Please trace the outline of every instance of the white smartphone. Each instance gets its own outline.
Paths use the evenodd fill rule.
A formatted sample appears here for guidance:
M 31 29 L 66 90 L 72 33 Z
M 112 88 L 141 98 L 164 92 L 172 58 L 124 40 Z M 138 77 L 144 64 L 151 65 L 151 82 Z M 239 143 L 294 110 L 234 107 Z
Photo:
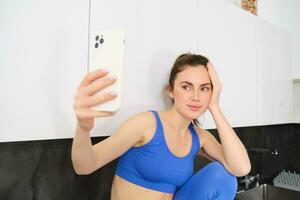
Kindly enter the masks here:
M 97 70 L 101 68 L 105 68 L 109 70 L 109 74 L 106 76 L 114 76 L 117 80 L 111 85 L 103 89 L 95 94 L 96 95 L 100 93 L 106 93 L 112 91 L 117 92 L 117 97 L 113 99 L 98 105 L 91 107 L 92 110 L 101 111 L 109 111 L 113 112 L 118 110 L 120 106 L 121 91 L 122 75 L 122 67 L 124 50 L 125 40 L 125 31 L 122 29 L 114 29 L 110 30 L 96 31 L 91 34 L 89 45 L 89 59 L 88 70 L 89 72 Z

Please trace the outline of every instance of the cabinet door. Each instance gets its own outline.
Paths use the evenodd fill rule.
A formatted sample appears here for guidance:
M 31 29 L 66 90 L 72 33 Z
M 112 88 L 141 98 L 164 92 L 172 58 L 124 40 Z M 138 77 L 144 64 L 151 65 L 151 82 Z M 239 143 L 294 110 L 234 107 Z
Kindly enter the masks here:
M 290 31 L 293 41 L 291 45 L 292 50 L 291 55 L 292 53 L 293 77 L 295 79 L 300 79 L 300 59 L 299 55 L 300 51 L 300 17 L 299 13 L 300 7 L 300 1 L 295 0 L 287 1 L 282 1 L 257 1 L 258 13 L 258 17 L 262 18 L 271 23 Z
M 76 120 L 73 108 L 74 95 L 77 88 L 87 69 L 88 8 L 88 1 L 56 0 L 41 1 L 37 0 L 18 1 L 16 0 L 6 0 L 1 1 L 0 12 L 0 25 L 1 29 L 0 34 L 0 106 L 1 113 L 0 120 L 0 142 L 32 140 L 64 138 L 73 137 Z
M 291 54 L 291 37 L 289 33 L 261 19 L 258 24 L 258 125 L 279 124 L 292 122 L 292 108 L 293 104 L 292 100 L 293 96 Z
M 256 100 L 257 84 L 256 76 L 257 74 L 257 39 L 256 35 L 257 31 L 257 20 L 255 16 L 237 7 L 226 2 L 218 1 L 199 1 L 199 15 L 198 20 L 199 34 L 199 40 L 198 45 L 199 53 L 208 56 L 212 61 L 220 79 L 222 84 L 222 90 L 220 98 L 220 105 L 223 112 L 231 125 L 235 127 L 250 126 L 256 125 L 256 114 L 257 98 Z M 209 111 L 205 112 L 204 124 L 206 128 L 216 128 L 215 123 Z
M 161 92 L 164 86 L 168 81 L 168 77 L 172 66 L 175 60 L 180 54 L 189 52 L 193 53 L 197 53 L 197 41 L 198 37 L 197 20 L 197 0 L 182 1 L 180 0 L 152 0 L 150 1 L 141 1 L 141 43 L 140 45 L 141 51 L 138 55 L 140 65 L 135 66 L 137 71 L 139 71 L 141 76 L 139 78 L 141 85 L 145 91 L 139 98 L 146 107 L 151 107 L 151 104 L 160 109 L 163 109 L 163 103 Z M 152 92 L 146 92 L 150 90 Z
M 293 123 L 300 123 L 300 81 L 295 81 L 294 79 L 293 88 Z

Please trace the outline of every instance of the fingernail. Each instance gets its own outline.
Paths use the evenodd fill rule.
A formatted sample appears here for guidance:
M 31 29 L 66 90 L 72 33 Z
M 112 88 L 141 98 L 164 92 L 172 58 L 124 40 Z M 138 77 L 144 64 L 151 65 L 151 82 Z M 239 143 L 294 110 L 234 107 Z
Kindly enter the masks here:
M 109 92 L 110 95 L 115 96 L 117 94 L 116 91 L 113 91 Z
M 108 77 L 108 79 L 113 80 L 115 80 L 117 78 L 113 75 L 112 75 Z
M 102 68 L 101 71 L 105 72 L 109 72 L 109 69 L 107 68 Z

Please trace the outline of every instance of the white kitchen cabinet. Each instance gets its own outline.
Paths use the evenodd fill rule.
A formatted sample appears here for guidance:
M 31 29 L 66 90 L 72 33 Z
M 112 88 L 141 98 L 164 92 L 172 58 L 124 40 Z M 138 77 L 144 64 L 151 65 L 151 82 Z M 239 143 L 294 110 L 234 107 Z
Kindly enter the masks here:
M 235 6 L 222 1 L 204 1 L 199 0 L 199 39 L 198 43 L 199 47 L 199 53 L 208 56 L 212 61 L 214 65 L 222 84 L 222 90 L 220 98 L 220 105 L 223 112 L 230 124 L 234 127 L 255 126 L 257 121 L 256 117 L 257 97 L 257 46 L 257 18 L 253 15 Z M 215 123 L 209 111 L 205 112 L 204 128 L 216 128 Z
M 291 37 L 290 33 L 263 20 L 258 20 L 258 61 L 257 65 L 258 69 L 258 91 L 257 96 L 258 100 L 257 115 L 257 125 L 267 125 L 274 124 L 291 123 L 293 120 L 293 92 L 292 73 L 291 50 Z
M 229 122 L 234 127 L 264 125 L 288 123 L 293 123 L 293 108 L 292 57 L 292 42 L 290 33 L 248 12 L 237 7 L 218 0 L 209 1 L 199 0 L 199 52 L 211 58 L 216 69 L 223 86 L 220 101 L 221 108 Z M 205 112 L 204 125 L 205 128 L 216 128 L 215 123 L 209 111 Z
M 293 122 L 296 123 L 300 123 L 300 79 L 296 80 L 293 80 Z
M 76 124 L 76 118 L 73 109 L 74 94 L 83 76 L 86 72 L 87 66 L 88 17 L 89 7 L 88 1 L 54 0 L 49 1 L 29 0 L 25 1 L 9 0 L 2 0 L 0 4 L 0 53 L 0 107 L 1 113 L 0 120 L 0 142 L 66 138 L 73 137 Z
M 1 13 L 0 24 L 2 28 L 0 35 L 0 89 L 1 95 L 0 102 L 2 113 L 0 131 L 0 142 L 48 139 L 73 138 L 76 121 L 73 105 L 76 89 L 87 71 L 88 45 L 89 26 L 91 32 L 98 30 L 116 28 L 124 28 L 126 32 L 121 108 L 117 114 L 111 117 L 97 119 L 92 136 L 111 135 L 126 118 L 134 113 L 152 109 L 163 109 L 162 89 L 167 80 L 173 62 L 179 54 L 188 52 L 199 53 L 210 58 L 216 69 L 223 87 L 220 99 L 221 108 L 232 127 L 251 126 L 292 122 L 292 95 L 290 63 L 290 39 L 289 34 L 264 22 L 257 22 L 261 19 L 243 10 L 222 0 L 191 0 L 187 2 L 179 0 L 151 1 L 92 0 L 90 6 L 88 1 L 47 1 L 42 3 L 36 0 L 31 0 L 24 3 L 13 1 L 4 1 L 0 8 Z M 215 124 L 208 110 L 201 120 L 205 128 L 215 128 Z
M 273 24 L 282 28 L 290 32 L 291 33 L 293 42 L 292 43 L 292 61 L 293 79 L 300 79 L 300 57 L 298 56 L 300 52 L 300 16 L 299 12 L 300 6 L 300 0 L 284 0 L 286 1 L 278 0 L 274 0 L 270 1 L 266 0 L 257 1 L 258 12 L 258 16 Z

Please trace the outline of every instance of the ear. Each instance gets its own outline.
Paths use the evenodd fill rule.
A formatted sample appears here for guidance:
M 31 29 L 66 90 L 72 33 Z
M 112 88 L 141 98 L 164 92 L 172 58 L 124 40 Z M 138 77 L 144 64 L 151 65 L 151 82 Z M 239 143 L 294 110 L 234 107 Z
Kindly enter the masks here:
M 168 95 L 172 98 L 174 99 L 173 92 L 170 86 L 168 86 L 170 85 L 166 86 L 166 90 Z

